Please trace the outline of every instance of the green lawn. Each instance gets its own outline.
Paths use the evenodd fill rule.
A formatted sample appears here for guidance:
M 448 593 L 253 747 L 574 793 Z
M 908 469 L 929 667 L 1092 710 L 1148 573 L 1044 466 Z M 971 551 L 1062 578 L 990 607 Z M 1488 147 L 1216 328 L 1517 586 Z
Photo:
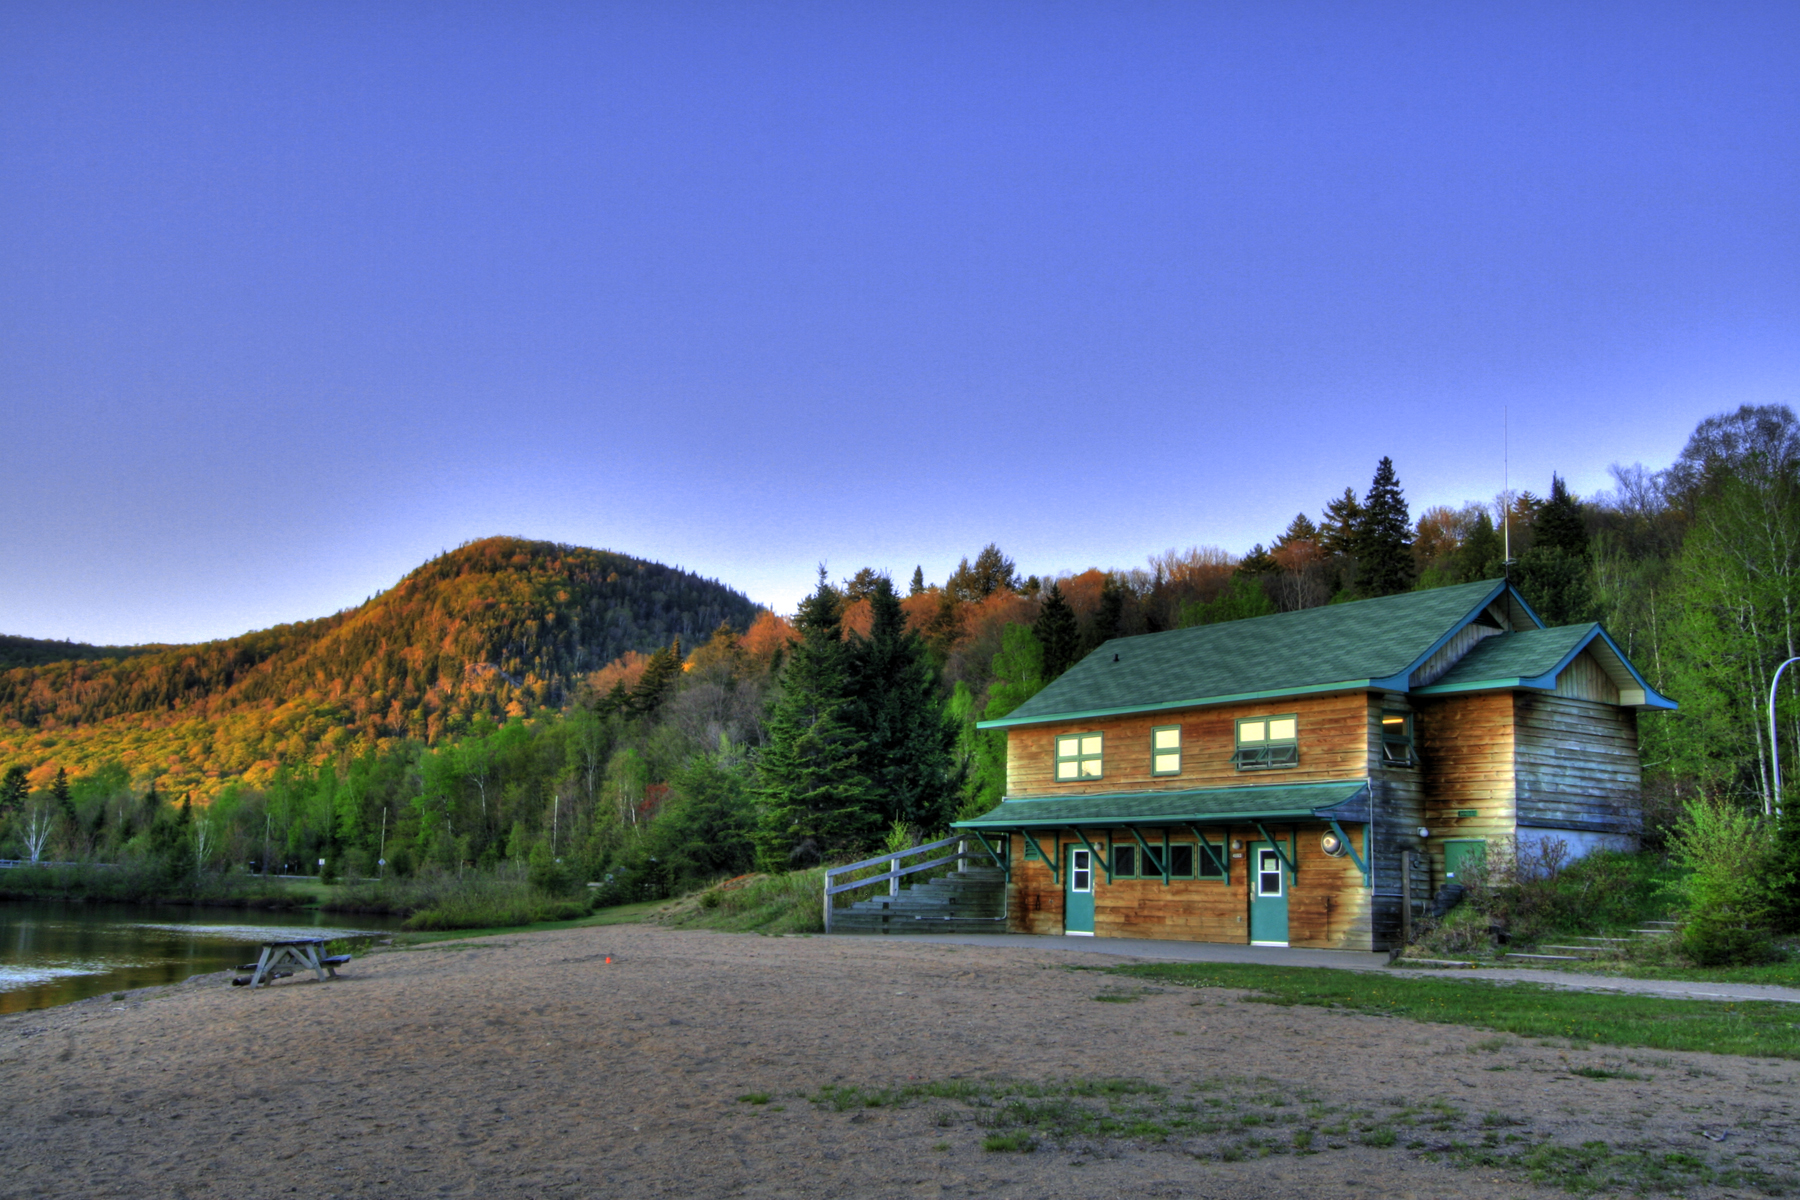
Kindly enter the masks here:
M 1564 991 L 1528 983 L 1500 984 L 1473 980 L 1311 968 L 1270 967 L 1235 964 L 1169 964 L 1114 967 L 1110 973 L 1196 987 L 1251 990 L 1254 1001 L 1286 1005 L 1307 1005 L 1488 1029 L 1529 1038 L 1671 1050 L 1690 1050 L 1800 1060 L 1800 1005 L 1771 1002 L 1735 1003 Z

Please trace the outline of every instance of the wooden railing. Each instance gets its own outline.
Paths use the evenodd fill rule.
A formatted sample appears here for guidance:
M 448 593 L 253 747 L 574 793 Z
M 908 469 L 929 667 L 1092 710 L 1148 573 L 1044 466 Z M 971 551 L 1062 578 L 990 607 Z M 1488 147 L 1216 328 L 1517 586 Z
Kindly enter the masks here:
M 965 870 L 970 860 L 985 860 L 1001 865 L 986 848 L 969 851 L 969 837 L 956 837 L 916 846 L 853 863 L 827 868 L 824 874 L 823 905 L 824 930 L 831 933 L 834 896 L 887 881 L 890 895 L 898 895 L 901 877 L 955 863 L 959 871 Z M 886 863 L 890 868 L 887 872 L 833 885 L 833 879 L 852 872 Z M 955 851 L 922 863 L 903 867 L 901 860 L 955 845 Z

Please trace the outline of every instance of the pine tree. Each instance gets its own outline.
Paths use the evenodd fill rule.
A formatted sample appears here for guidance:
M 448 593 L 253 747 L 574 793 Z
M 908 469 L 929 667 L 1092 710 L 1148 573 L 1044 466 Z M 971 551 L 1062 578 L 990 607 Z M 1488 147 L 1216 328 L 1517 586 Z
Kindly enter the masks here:
M 1277 551 L 1295 543 L 1308 543 L 1316 546 L 1320 539 L 1320 530 L 1305 513 L 1301 511 L 1293 520 L 1276 542 L 1274 547 Z
M 678 635 L 669 646 L 655 651 L 638 682 L 630 692 L 628 709 L 639 716 L 653 716 L 673 691 L 683 672 L 680 640 Z
M 3 780 L 0 780 L 0 818 L 23 808 L 30 791 L 27 769 L 23 766 L 15 764 L 7 768 Z
M 921 566 L 916 566 L 909 587 L 909 596 L 916 596 L 921 594 L 927 589 Z
M 1391 459 L 1385 455 L 1380 461 L 1365 499 L 1355 547 L 1359 565 L 1358 588 L 1362 595 L 1370 597 L 1386 596 L 1410 590 L 1414 582 L 1415 566 L 1411 550 L 1411 519 Z
M 1257 543 L 1247 555 L 1238 563 L 1235 574 L 1253 576 L 1258 576 L 1271 573 L 1279 569 L 1279 565 L 1270 553 L 1261 543 Z
M 848 719 L 852 701 L 837 593 L 821 578 L 818 589 L 801 604 L 795 623 L 800 636 L 782 675 L 783 692 L 767 727 L 768 742 L 758 760 L 759 793 L 764 805 L 757 841 L 758 861 L 763 870 L 776 871 L 812 865 L 828 854 L 860 851 L 872 843 L 880 826 L 874 786 L 861 769 L 868 748 Z
M 1016 564 L 1004 555 L 994 543 L 989 543 L 978 555 L 972 566 L 967 558 L 962 559 L 946 586 L 958 599 L 967 602 L 980 601 L 1000 590 L 1016 590 Z
M 1483 510 L 1478 515 L 1455 555 L 1456 582 L 1472 582 L 1484 579 L 1499 579 L 1503 572 L 1502 558 L 1504 549 L 1500 534 L 1487 512 Z
M 1045 594 L 1032 631 L 1042 649 L 1042 680 L 1047 683 L 1057 678 L 1077 661 L 1079 654 L 1079 631 L 1077 619 L 1057 583 L 1053 581 Z
M 73 823 L 76 819 L 76 813 L 65 768 L 59 767 L 50 790 L 59 815 L 66 821 Z
M 1109 573 L 1104 578 L 1098 606 L 1096 610 L 1089 640 L 1092 649 L 1119 636 L 1122 631 L 1125 595 L 1124 590 L 1113 574 Z
M 1344 495 L 1327 503 L 1318 530 L 1320 549 L 1328 556 L 1354 557 L 1358 548 L 1358 537 L 1363 521 L 1363 509 L 1352 488 L 1346 488 Z
M 922 641 L 906 627 L 904 612 L 890 581 L 883 576 L 876 581 L 870 598 L 873 618 L 870 635 L 850 643 L 848 661 L 852 699 L 846 716 L 865 746 L 861 770 L 873 786 L 876 808 L 883 827 L 898 821 L 930 832 L 944 827 L 953 812 L 962 778 L 952 755 L 959 731 L 946 714 L 938 682 Z
M 1561 476 L 1553 474 L 1550 498 L 1539 509 L 1533 525 L 1533 546 L 1554 549 L 1585 561 L 1588 555 L 1589 540 L 1578 502 L 1569 493 Z
M 1569 493 L 1562 478 L 1553 474 L 1550 498 L 1538 506 L 1532 526 L 1532 545 L 1519 558 L 1514 578 L 1522 595 L 1549 625 L 1571 624 L 1591 620 L 1595 608 L 1588 552 L 1588 538 L 1578 503 Z

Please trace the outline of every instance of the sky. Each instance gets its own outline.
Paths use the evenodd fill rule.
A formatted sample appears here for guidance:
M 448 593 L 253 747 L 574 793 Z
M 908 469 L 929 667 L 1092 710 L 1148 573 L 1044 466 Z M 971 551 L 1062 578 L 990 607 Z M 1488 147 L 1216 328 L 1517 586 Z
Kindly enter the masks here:
M 0 0 L 0 632 L 114 644 L 203 640 L 344 609 L 460 542 L 503 533 L 600 547 L 690 568 L 788 613 L 825 565 L 835 578 L 867 565 L 937 581 L 993 541 L 1030 573 L 1141 566 L 1149 554 L 1199 543 L 1241 553 L 1393 460 L 1412 508 L 1492 497 L 1503 482 L 1544 493 L 1555 470 L 1583 495 L 1609 487 L 1609 463 L 1669 464 L 1699 419 L 1747 403 L 1795 403 L 1800 386 L 1800 5 L 1760 4 L 979 3 L 114 3 Z

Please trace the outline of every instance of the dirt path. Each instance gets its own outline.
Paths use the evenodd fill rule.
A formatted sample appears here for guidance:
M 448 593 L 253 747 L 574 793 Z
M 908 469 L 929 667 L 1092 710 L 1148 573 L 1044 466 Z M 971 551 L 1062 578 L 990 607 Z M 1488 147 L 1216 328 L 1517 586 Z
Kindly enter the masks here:
M 1482 1155 L 1531 1155 L 1548 1167 L 1598 1155 L 1641 1182 L 1653 1163 L 1688 1196 L 1759 1194 L 1759 1188 L 1693 1186 L 1691 1161 L 1794 1174 L 1798 1064 L 1692 1054 L 1558 1050 L 1457 1028 L 1246 1002 L 1224 992 L 1150 988 L 1069 967 L 1119 961 L 1055 952 L 828 938 L 774 938 L 616 926 L 458 942 L 358 959 L 337 983 L 285 982 L 253 996 L 209 976 L 151 998 L 86 1003 L 0 1019 L 0 1196 L 369 1196 L 1124 1197 L 1535 1196 L 1519 1165 L 1476 1166 Z M 983 1151 L 983 1140 L 998 1134 L 1038 1143 L 1031 1153 Z M 871 1093 L 910 1088 L 900 1105 L 862 1106 Z M 1125 1135 L 1096 1134 L 1095 1113 L 1120 1123 Z M 1135 1081 L 1096 1097 L 1093 1080 Z

